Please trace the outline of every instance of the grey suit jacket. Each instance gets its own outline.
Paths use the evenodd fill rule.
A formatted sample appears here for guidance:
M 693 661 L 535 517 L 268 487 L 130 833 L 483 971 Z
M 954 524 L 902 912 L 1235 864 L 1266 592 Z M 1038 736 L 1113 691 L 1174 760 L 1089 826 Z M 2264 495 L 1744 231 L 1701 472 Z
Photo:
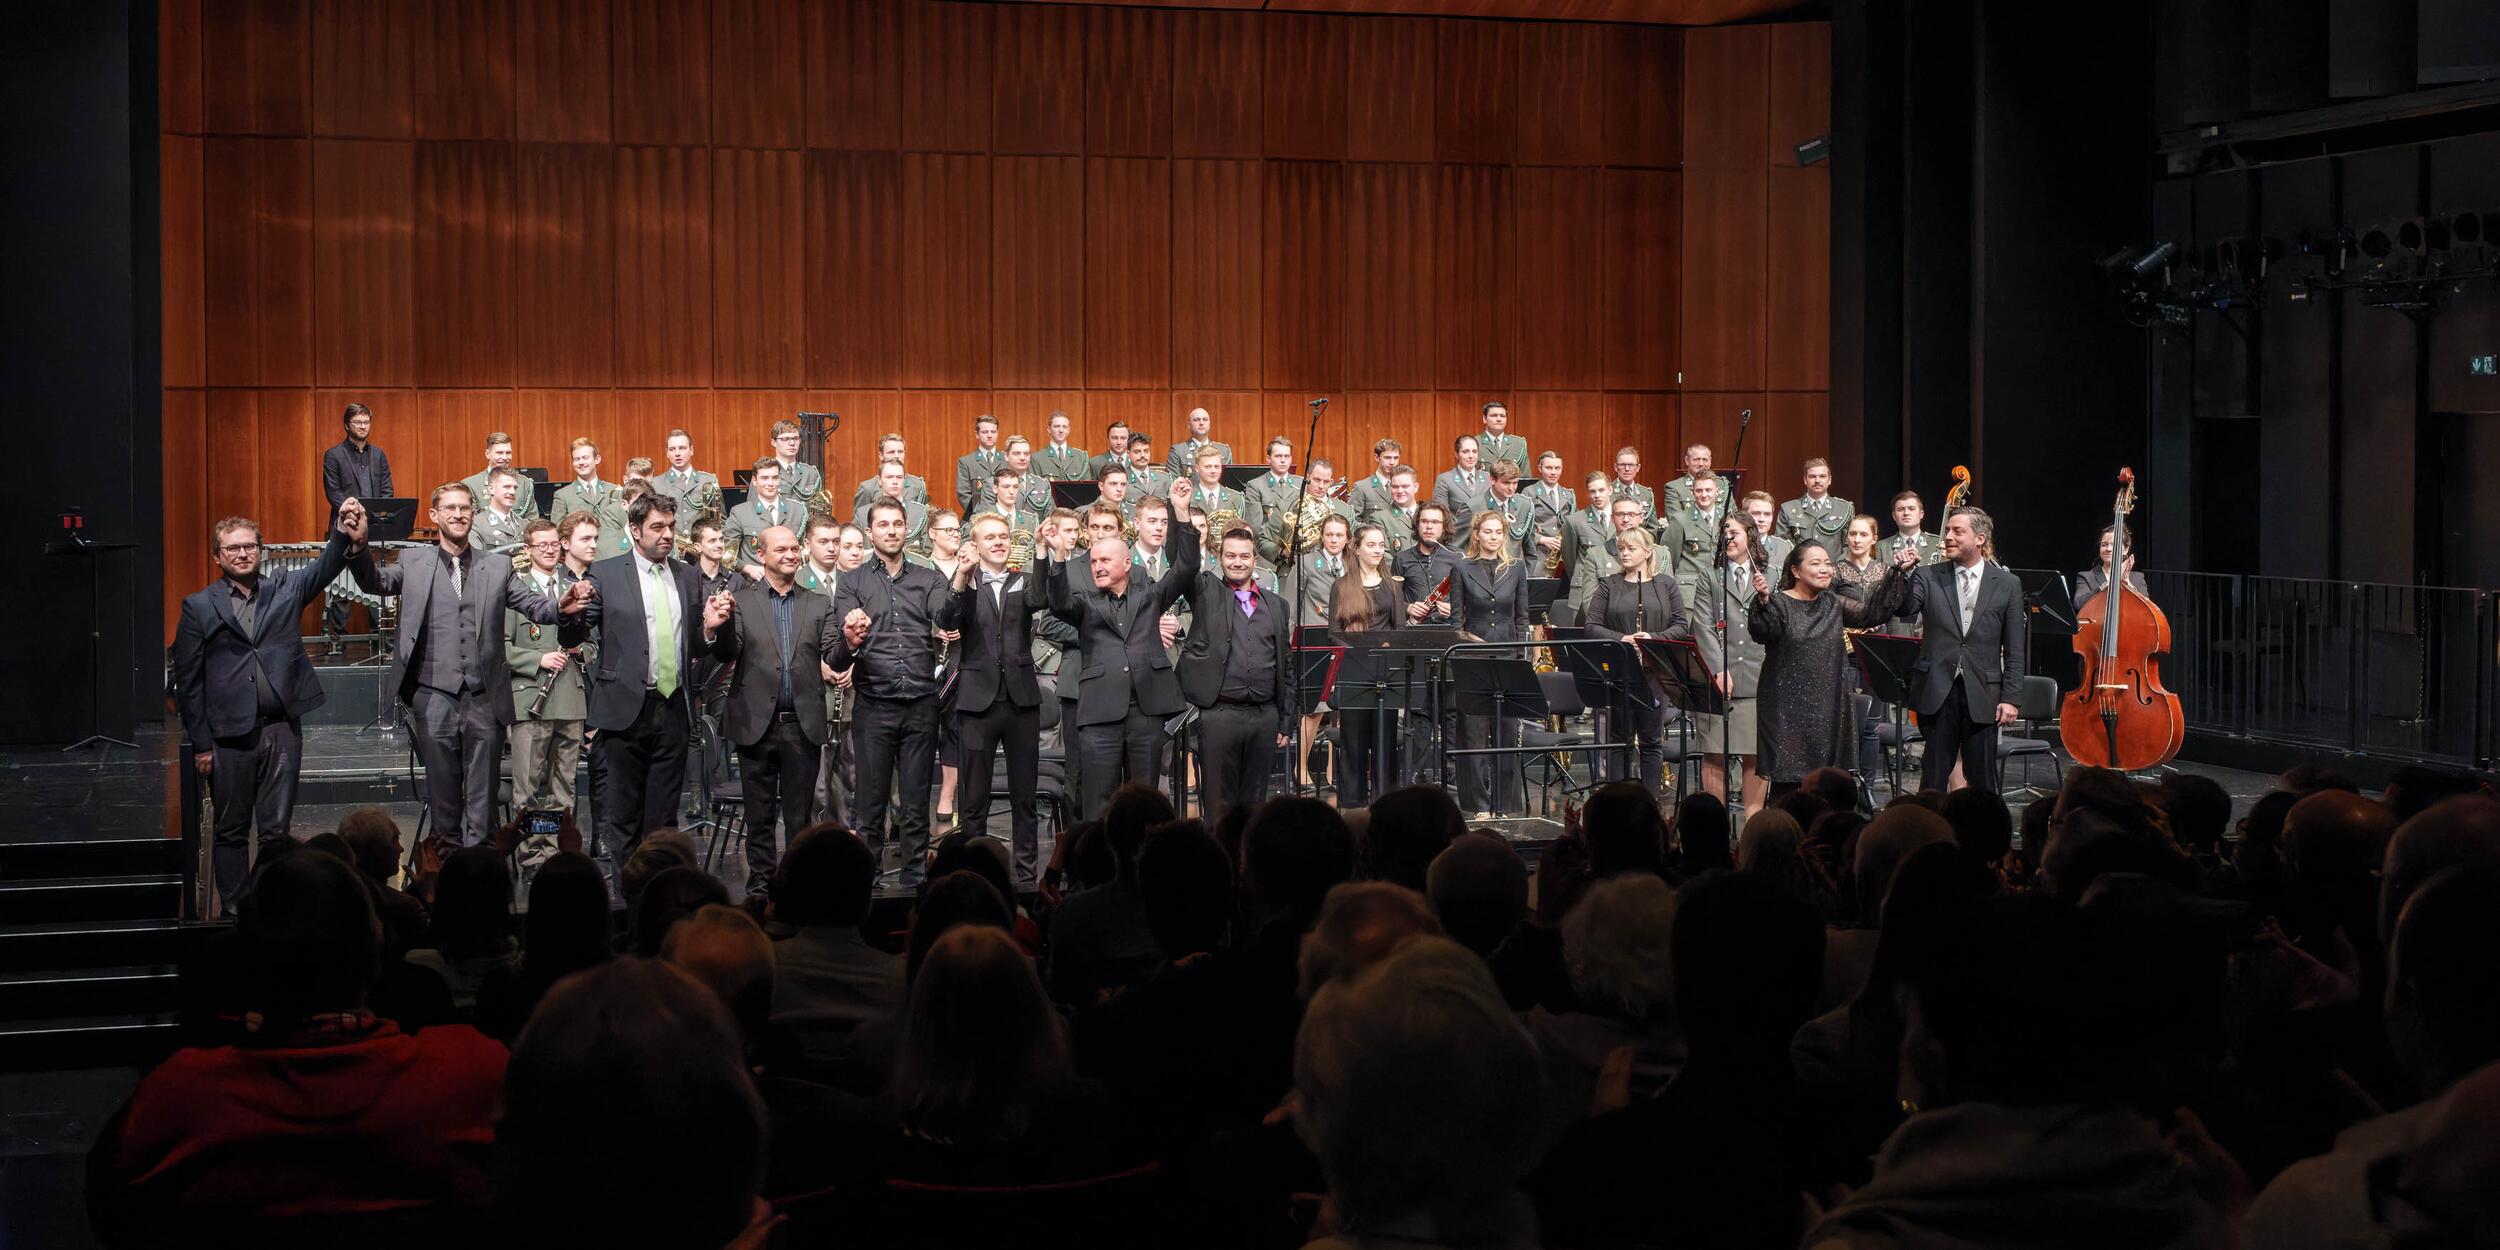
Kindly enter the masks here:
M 514 723 L 515 710 L 504 650 L 506 609 L 529 621 L 548 626 L 562 622 L 557 600 L 541 596 L 516 577 L 509 558 L 473 547 L 465 595 L 474 620 L 466 682 L 489 693 L 500 722 Z M 414 696 L 419 673 L 411 662 L 430 641 L 424 637 L 429 603 L 436 593 L 449 593 L 448 576 L 434 546 L 403 550 L 399 562 L 378 566 L 369 549 L 351 556 L 347 568 L 360 588 L 369 594 L 399 597 L 389 688 L 404 702 Z
M 1470 517 L 1486 506 L 1490 488 L 1489 474 L 1482 467 L 1473 472 L 1471 484 L 1462 485 L 1459 480 L 1459 470 L 1453 468 L 1442 473 L 1436 478 L 1431 495 L 1432 501 L 1441 504 L 1452 512 L 1452 534 L 1463 534 Z

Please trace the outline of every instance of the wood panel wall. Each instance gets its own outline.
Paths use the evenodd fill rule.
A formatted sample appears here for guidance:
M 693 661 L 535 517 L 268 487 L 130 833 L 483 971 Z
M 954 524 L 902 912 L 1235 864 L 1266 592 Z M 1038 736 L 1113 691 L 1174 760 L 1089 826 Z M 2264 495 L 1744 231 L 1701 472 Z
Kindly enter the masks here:
M 933 479 L 963 446 L 980 411 L 1037 438 L 1051 409 L 1069 411 L 1088 447 L 1115 418 L 1168 439 L 1199 404 L 1243 456 L 1281 432 L 1303 441 L 1308 397 L 1332 395 L 1318 450 L 1349 467 L 1383 434 L 1437 470 L 1486 399 L 1505 398 L 1532 447 L 1562 450 L 1572 476 L 1634 444 L 1662 479 L 1689 438 L 1726 446 L 1742 408 L 1757 412 L 1747 461 L 1784 487 L 1827 439 L 1829 167 L 1798 167 L 1791 145 L 1828 129 L 1829 28 L 1820 23 L 1707 29 L 1412 17 L 876 0 L 164 0 L 160 12 L 168 551 L 169 593 L 209 576 L 202 533 L 215 516 L 254 514 L 274 540 L 313 538 L 322 522 L 317 466 L 348 401 L 368 403 L 404 494 L 475 471 L 488 430 L 512 432 L 521 464 L 560 467 L 571 436 L 599 439 L 610 478 L 680 425 L 723 477 L 762 451 L 768 423 L 801 408 L 843 412 L 835 478 L 863 477 L 876 434 L 900 429 Z

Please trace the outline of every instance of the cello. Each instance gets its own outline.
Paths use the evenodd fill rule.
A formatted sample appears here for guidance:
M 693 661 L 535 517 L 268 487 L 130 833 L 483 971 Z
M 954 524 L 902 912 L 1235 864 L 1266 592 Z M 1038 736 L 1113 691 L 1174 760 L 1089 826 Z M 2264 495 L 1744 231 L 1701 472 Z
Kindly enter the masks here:
M 2132 771 L 2156 767 L 2173 759 L 2184 742 L 2185 724 L 2179 698 L 2162 685 L 2156 656 L 2168 653 L 2171 629 L 2164 613 L 2147 596 L 2128 585 L 2127 564 L 2130 557 L 2125 520 L 2135 501 L 2135 480 L 2131 469 L 2122 467 L 2113 511 L 2110 574 L 2104 590 L 2079 608 L 2074 643 L 2080 663 L 2081 683 L 2063 702 L 2060 717 L 2061 739 L 2078 764 Z

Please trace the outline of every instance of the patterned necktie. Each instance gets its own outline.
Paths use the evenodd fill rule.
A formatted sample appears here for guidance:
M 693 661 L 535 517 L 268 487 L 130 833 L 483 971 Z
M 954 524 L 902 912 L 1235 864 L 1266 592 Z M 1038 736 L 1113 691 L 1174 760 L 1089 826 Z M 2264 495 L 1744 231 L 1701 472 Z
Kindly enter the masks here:
M 1967 633 L 1971 625 L 1974 612 L 1979 581 L 1979 567 L 1964 567 L 1956 572 L 1959 585 L 1960 626 L 1963 632 Z
M 662 576 L 662 566 L 656 563 L 646 566 L 648 583 L 646 594 L 652 616 L 657 625 L 660 645 L 655 656 L 656 689 L 663 698 L 672 697 L 678 689 L 678 664 L 675 607 L 673 589 Z

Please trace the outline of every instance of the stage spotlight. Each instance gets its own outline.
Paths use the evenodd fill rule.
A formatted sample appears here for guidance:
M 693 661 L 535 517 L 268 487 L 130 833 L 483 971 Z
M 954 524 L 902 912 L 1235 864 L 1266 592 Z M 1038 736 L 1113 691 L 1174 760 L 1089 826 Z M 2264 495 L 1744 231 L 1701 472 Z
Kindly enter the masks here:
M 2179 255 L 2176 243 L 2165 241 L 2149 247 L 2128 246 L 2120 248 L 2098 261 L 2098 267 L 2115 274 L 2122 270 L 2138 279 L 2148 277 L 2172 262 Z

